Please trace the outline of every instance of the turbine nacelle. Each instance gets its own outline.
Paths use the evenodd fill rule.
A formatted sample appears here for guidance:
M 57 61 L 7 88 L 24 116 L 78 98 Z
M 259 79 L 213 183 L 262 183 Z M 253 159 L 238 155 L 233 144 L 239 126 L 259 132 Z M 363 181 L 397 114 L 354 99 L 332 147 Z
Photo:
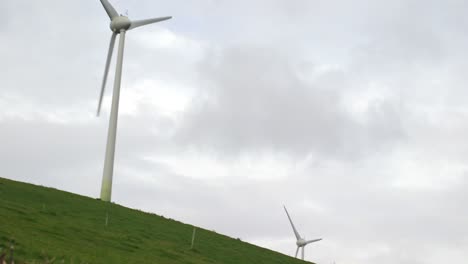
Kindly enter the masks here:
M 110 25 L 110 29 L 115 33 L 119 33 L 123 30 L 128 30 L 131 26 L 131 22 L 129 18 L 121 15 L 121 16 L 114 17 L 111 21 Z
M 321 239 L 306 240 L 305 238 L 301 238 L 297 240 L 296 245 L 299 247 L 304 247 L 309 244 L 312 243 L 317 242 L 323 240 L 320 238 Z
M 296 244 L 298 247 L 302 247 L 306 245 L 307 245 L 307 241 L 306 240 L 301 238 L 302 239 L 297 240 Z

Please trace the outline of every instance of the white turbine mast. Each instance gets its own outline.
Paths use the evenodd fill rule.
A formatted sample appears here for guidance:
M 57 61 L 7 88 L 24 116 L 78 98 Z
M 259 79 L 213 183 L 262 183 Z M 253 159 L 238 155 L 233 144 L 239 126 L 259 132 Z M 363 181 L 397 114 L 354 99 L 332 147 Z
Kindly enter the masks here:
M 296 241 L 297 249 L 295 255 L 295 257 L 296 259 L 300 248 L 302 248 L 302 260 L 304 260 L 304 254 L 305 246 L 311 243 L 317 242 L 322 240 L 322 238 L 319 239 L 307 240 L 305 238 L 301 237 L 297 230 L 296 229 L 286 208 L 287 207 L 283 206 L 288 218 L 291 225 L 294 233 L 297 240 Z
M 118 114 L 120 91 L 122 72 L 125 39 L 125 35 L 127 31 L 143 26 L 167 20 L 173 18 L 169 16 L 142 20 L 131 21 L 128 17 L 118 14 L 114 7 L 106 0 L 100 0 L 111 21 L 110 26 L 112 32 L 102 85 L 99 100 L 97 111 L 97 116 L 99 116 L 107 79 L 112 56 L 115 44 L 116 36 L 120 34 L 117 60 L 112 102 L 109 125 L 104 166 L 101 190 L 100 196 L 101 200 L 111 202 L 112 185 L 114 162 L 116 137 Z

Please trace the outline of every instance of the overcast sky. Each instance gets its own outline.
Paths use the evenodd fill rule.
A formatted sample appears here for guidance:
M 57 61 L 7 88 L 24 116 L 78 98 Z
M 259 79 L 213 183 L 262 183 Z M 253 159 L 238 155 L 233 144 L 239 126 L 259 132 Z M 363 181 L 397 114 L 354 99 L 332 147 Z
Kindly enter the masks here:
M 111 0 L 117 10 L 137 19 L 173 15 L 173 20 L 131 31 L 127 35 L 112 201 L 196 225 L 290 255 L 295 253 L 295 239 L 282 207 L 286 205 L 300 233 L 308 239 L 323 237 L 323 241 L 306 246 L 306 259 L 320 263 L 376 264 L 427 264 L 463 262 L 468 258 L 468 191 L 468 106 L 468 15 L 468 2 L 464 0 L 358 0 L 354 1 L 286 0 L 225 1 L 221 0 L 139 0 Z M 111 71 L 101 117 L 95 115 L 110 34 L 108 18 L 99 1 L 63 1 L 1 0 L 0 5 L 0 176 L 61 189 L 93 197 L 99 197 L 106 140 L 114 66 Z

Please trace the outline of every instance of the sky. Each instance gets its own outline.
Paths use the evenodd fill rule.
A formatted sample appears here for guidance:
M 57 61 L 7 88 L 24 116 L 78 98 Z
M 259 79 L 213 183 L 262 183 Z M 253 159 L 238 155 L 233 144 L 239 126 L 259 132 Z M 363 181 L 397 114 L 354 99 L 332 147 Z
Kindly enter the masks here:
M 468 134 L 468 74 L 468 31 L 467 2 L 462 0 L 331 0 L 260 0 L 254 1 L 188 0 L 111 0 L 118 11 L 136 19 L 172 15 L 174 20 L 136 29 L 127 34 L 112 199 L 119 204 L 173 218 L 290 255 L 295 253 L 295 238 L 283 209 L 285 204 L 300 234 L 308 239 L 321 238 L 325 240 L 306 246 L 306 259 L 320 263 L 371 264 L 375 263 L 426 264 L 462 262 L 468 258 L 468 211 L 465 206 L 468 196 L 468 143 L 465 139 Z M 99 1 L 48 1 L 2 0 L 0 22 L 0 177 L 52 187 L 92 197 L 99 197 L 114 71 L 112 66 L 101 117 L 95 115 L 110 35 L 109 20 Z

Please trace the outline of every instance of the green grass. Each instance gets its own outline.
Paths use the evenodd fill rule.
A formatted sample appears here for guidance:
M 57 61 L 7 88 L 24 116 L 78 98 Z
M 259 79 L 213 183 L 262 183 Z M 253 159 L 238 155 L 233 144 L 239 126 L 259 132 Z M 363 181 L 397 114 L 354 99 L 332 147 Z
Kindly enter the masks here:
M 195 248 L 190 249 L 193 226 L 185 224 L 160 216 L 126 208 L 118 205 L 53 189 L 13 181 L 0 178 L 0 248 L 4 250 L 9 246 L 11 240 L 15 241 L 15 263 L 46 263 L 46 259 L 56 258 L 55 263 L 127 263 L 170 263 L 193 264 L 210 263 L 243 264 L 282 263 L 286 264 L 305 263 L 291 257 L 203 229 L 197 229 Z M 105 226 L 106 211 L 109 213 L 109 224 Z

